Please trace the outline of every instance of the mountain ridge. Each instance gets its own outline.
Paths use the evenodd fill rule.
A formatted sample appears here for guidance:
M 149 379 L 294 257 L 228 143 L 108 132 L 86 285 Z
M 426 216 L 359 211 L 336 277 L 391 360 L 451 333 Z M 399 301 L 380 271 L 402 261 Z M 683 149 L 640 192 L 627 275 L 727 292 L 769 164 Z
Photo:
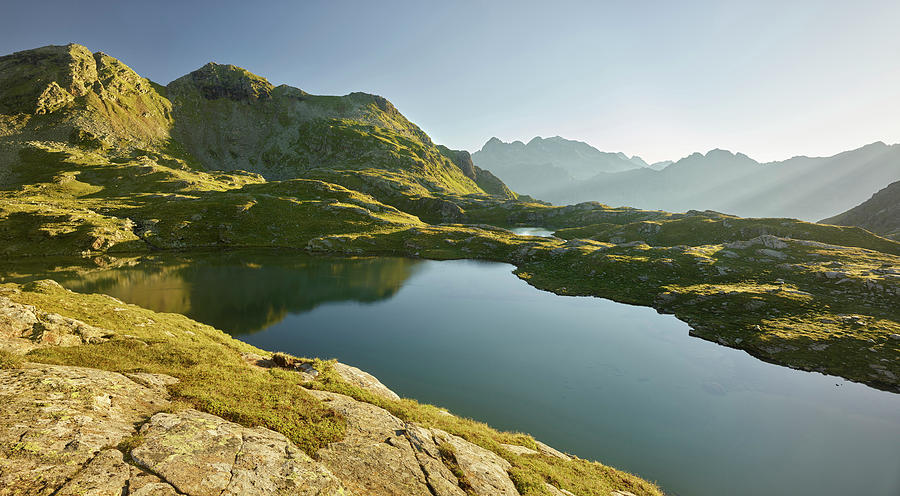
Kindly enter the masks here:
M 473 153 L 473 160 L 480 163 L 481 167 L 489 169 L 502 160 L 515 160 L 517 164 L 538 165 L 549 163 L 554 163 L 564 169 L 574 178 L 587 178 L 598 172 L 621 171 L 648 165 L 638 156 L 629 157 L 622 153 L 603 152 L 585 142 L 563 138 L 559 135 L 546 138 L 535 136 L 526 143 L 518 140 L 506 143 L 495 137 L 490 138 L 481 149 Z
M 274 86 L 264 78 L 233 65 L 209 63 L 161 87 L 142 77 L 116 59 L 76 44 L 49 46 L 1 57 L 0 62 L 2 108 L 19 119 L 0 123 L 0 136 L 25 131 L 62 141 L 91 145 L 108 152 L 121 147 L 120 155 L 142 148 L 165 153 L 174 152 L 188 164 L 209 170 L 245 170 L 280 179 L 303 176 L 307 169 L 337 169 L 336 160 L 349 169 L 369 168 L 372 161 L 379 168 L 408 171 L 425 190 L 447 193 L 482 194 L 475 169 L 464 171 L 449 157 L 444 155 L 420 128 L 406 119 L 385 97 L 357 92 L 342 96 L 316 96 L 286 85 Z M 338 139 L 345 148 L 353 137 L 369 150 L 368 164 L 351 164 L 346 155 L 363 155 L 352 151 L 343 155 L 330 143 Z M 500 194 L 513 194 L 483 172 L 481 176 Z M 318 149 L 305 146 L 311 139 L 318 139 Z M 371 156 L 373 148 L 383 150 L 378 157 Z M 255 104 L 244 108 L 236 107 L 251 101 Z
M 615 205 L 628 205 L 642 208 L 678 211 L 709 209 L 747 217 L 791 217 L 813 221 L 849 208 L 863 201 L 885 184 L 900 179 L 900 145 L 889 145 L 879 141 L 826 157 L 797 156 L 781 161 L 760 163 L 745 154 L 716 148 L 703 153 L 697 152 L 682 158 L 658 170 L 651 166 L 615 172 L 601 172 L 589 178 L 577 180 L 550 160 L 540 164 L 493 161 L 493 171 L 519 191 L 558 204 L 568 204 L 593 200 Z M 473 158 L 478 163 L 483 156 L 476 153 Z

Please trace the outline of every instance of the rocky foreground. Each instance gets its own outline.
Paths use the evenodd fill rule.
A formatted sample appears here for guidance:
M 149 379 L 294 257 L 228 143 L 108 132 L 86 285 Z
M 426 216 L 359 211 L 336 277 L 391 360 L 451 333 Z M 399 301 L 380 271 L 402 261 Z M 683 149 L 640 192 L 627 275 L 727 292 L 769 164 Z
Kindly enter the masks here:
M 467 495 L 459 480 L 463 479 L 470 495 L 519 495 L 507 472 L 512 466 L 497 454 L 444 431 L 402 421 L 382 408 L 339 394 L 322 391 L 311 392 L 347 419 L 349 430 L 345 438 L 320 450 L 315 461 L 281 434 L 263 427 L 246 427 L 191 408 L 169 413 L 172 403 L 165 386 L 178 380 L 162 374 L 122 374 L 81 367 L 23 363 L 21 368 L 0 370 L 0 393 L 4 400 L 0 408 L 0 443 L 5 448 L 0 460 L 0 495 L 188 495 L 194 496 L 295 494 L 300 495 L 360 494 Z M 440 450 L 453 450 L 455 463 L 448 463 Z M 549 448 L 541 449 L 545 456 L 569 457 Z M 550 494 L 573 494 L 547 484 Z M 542 456 L 537 450 L 517 447 L 524 454 Z
M 310 450 L 303 450 L 286 435 L 245 418 L 236 422 L 199 409 L 214 410 L 177 391 L 182 380 L 172 375 L 137 371 L 123 373 L 84 366 L 37 363 L 54 355 L 40 352 L 62 351 L 63 355 L 81 349 L 123 343 L 141 348 L 148 356 L 156 345 L 147 333 L 138 336 L 99 326 L 20 302 L 32 291 L 73 301 L 71 308 L 94 308 L 86 297 L 64 290 L 51 281 L 42 281 L 24 290 L 5 286 L 0 301 L 0 495 L 192 495 L 435 495 L 439 496 L 544 494 L 557 495 L 588 494 L 660 494 L 656 487 L 608 467 L 602 468 L 615 476 L 611 481 L 594 480 L 593 489 L 574 494 L 551 477 L 526 482 L 518 459 L 573 466 L 588 464 L 538 442 L 519 444 L 498 443 L 493 451 L 425 421 L 405 419 L 374 403 L 404 401 L 370 374 L 344 364 L 330 362 L 326 372 L 319 363 L 279 354 L 272 355 L 240 345 L 239 362 L 247 375 L 276 373 L 296 382 L 296 386 L 330 411 L 343 424 L 343 434 Z M 177 333 L 193 338 L 216 331 L 196 325 L 193 332 L 165 324 L 166 315 L 143 311 L 135 317 L 145 324 L 151 314 L 174 340 Z M 322 388 L 325 373 L 334 374 L 345 387 L 368 394 L 372 403 Z M 117 316 L 135 313 L 135 308 L 102 295 L 91 296 L 109 303 Z M 461 420 L 442 409 L 439 416 Z M 207 382 L 205 388 L 228 387 Z M 235 352 L 222 346 L 221 353 Z

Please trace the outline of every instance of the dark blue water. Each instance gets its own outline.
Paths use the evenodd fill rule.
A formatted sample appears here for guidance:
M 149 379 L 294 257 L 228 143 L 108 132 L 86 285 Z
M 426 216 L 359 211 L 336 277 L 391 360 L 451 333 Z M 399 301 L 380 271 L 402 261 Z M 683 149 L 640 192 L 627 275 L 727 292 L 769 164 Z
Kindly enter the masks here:
M 238 254 L 212 260 L 155 261 L 67 282 L 74 289 L 97 290 L 159 310 L 178 311 L 235 333 L 238 338 L 260 347 L 304 356 L 333 357 L 371 372 L 400 395 L 436 404 L 503 429 L 528 432 L 561 450 L 636 473 L 661 484 L 668 492 L 681 495 L 844 494 L 900 496 L 900 396 L 831 377 L 767 364 L 740 352 L 688 336 L 688 325 L 648 308 L 629 306 L 597 298 L 563 297 L 533 289 L 513 275 L 511 265 L 465 261 L 434 262 L 399 259 L 258 258 Z

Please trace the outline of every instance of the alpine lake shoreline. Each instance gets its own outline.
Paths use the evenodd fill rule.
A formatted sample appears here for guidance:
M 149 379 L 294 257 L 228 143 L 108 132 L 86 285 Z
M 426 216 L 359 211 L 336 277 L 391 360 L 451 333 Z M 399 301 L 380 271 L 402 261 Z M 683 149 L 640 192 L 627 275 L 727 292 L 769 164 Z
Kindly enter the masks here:
M 17 283 L 34 261 L 77 273 L 128 265 L 131 259 L 161 252 L 255 249 L 354 257 L 395 256 L 440 260 L 467 259 L 512 263 L 517 276 L 537 289 L 562 295 L 599 297 L 669 313 L 690 325 L 694 336 L 745 351 L 761 360 L 801 370 L 831 374 L 897 394 L 900 384 L 900 244 L 864 230 L 783 219 L 745 219 L 710 211 L 678 213 L 610 207 L 596 202 L 557 207 L 513 193 L 495 176 L 474 166 L 468 154 L 436 145 L 382 97 L 355 93 L 342 97 L 317 96 L 269 82 L 238 67 L 210 64 L 165 86 L 148 81 L 111 56 L 70 45 L 36 49 L 0 58 L 0 129 L 0 251 L 5 257 L 0 295 L 0 393 L 11 400 L 0 406 L 0 494 L 77 494 L 104 482 L 109 494 L 389 494 L 656 495 L 661 488 L 630 474 L 553 450 L 525 434 L 502 432 L 434 406 L 398 397 L 370 375 L 342 364 L 263 351 L 182 315 L 153 312 L 101 294 L 75 294 L 50 279 Z M 540 226 L 555 232 L 553 237 L 521 236 L 499 226 Z

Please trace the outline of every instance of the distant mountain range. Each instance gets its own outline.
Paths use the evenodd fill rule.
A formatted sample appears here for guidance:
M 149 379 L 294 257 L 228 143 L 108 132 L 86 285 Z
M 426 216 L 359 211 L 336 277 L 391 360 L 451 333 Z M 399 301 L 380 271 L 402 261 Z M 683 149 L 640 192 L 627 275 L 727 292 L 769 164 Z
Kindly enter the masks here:
M 600 173 L 614 173 L 643 168 L 660 170 L 673 162 L 669 161 L 650 165 L 638 156 L 629 157 L 623 153 L 602 152 L 586 143 L 556 136 L 549 138 L 535 137 L 526 144 L 521 141 L 506 143 L 495 137 L 490 139 L 481 150 L 474 153 L 471 158 L 479 167 L 490 170 L 495 174 L 509 178 L 508 184 L 512 189 L 539 196 L 543 193 L 568 188 L 581 181 L 592 178 Z
M 695 153 L 673 163 L 662 162 L 650 165 L 638 157 L 602 152 L 585 143 L 556 137 L 546 139 L 536 138 L 525 144 L 519 142 L 505 143 L 493 137 L 472 157 L 475 164 L 496 174 L 514 190 L 557 204 L 597 201 L 615 206 L 622 205 L 671 211 L 712 210 L 748 217 L 791 217 L 812 221 L 837 214 L 861 203 L 885 185 L 900 179 L 900 145 L 889 145 L 879 142 L 829 157 L 796 157 L 778 162 L 760 163 L 743 154 L 716 149 L 705 154 Z
M 869 199 L 863 203 L 847 211 L 830 218 L 824 219 L 820 223 L 839 225 L 858 226 L 888 238 L 900 241 L 900 181 L 892 183 L 876 193 Z

